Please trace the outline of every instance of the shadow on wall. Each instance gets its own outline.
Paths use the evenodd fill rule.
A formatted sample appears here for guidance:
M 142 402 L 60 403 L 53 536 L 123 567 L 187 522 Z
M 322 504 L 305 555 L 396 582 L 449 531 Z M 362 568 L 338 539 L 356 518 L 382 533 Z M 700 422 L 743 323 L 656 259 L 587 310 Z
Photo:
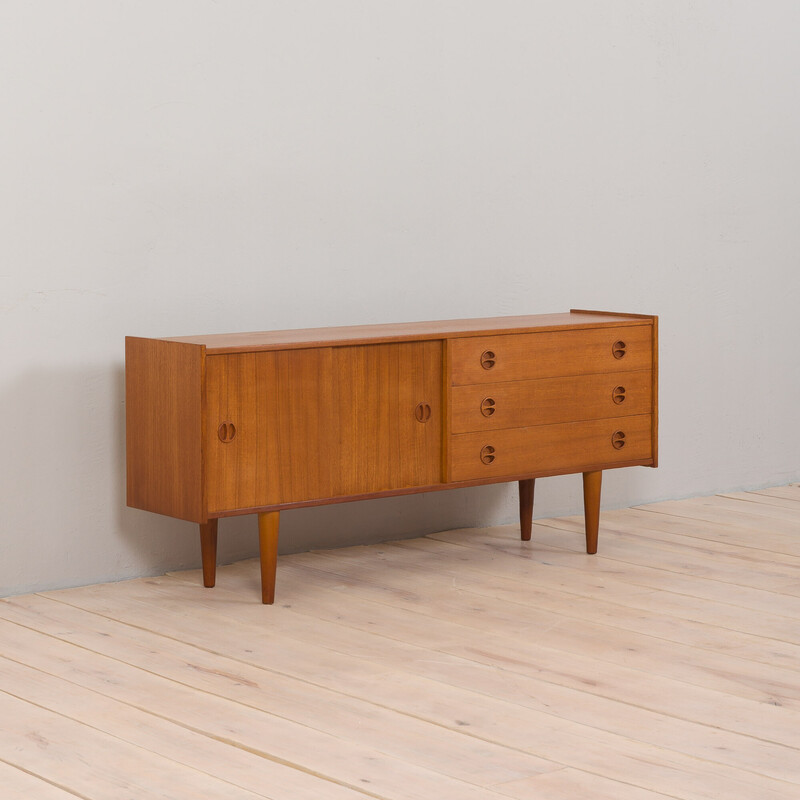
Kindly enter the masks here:
M 110 506 L 115 512 L 116 528 L 123 540 L 126 549 L 135 553 L 138 567 L 131 575 L 154 575 L 169 570 L 192 569 L 200 566 L 199 532 L 196 524 L 127 506 L 126 472 L 125 381 L 124 365 L 118 365 L 114 371 L 115 400 L 114 405 L 113 459 L 114 469 L 113 493 Z M 218 557 L 221 563 L 251 557 L 257 550 L 257 536 L 246 528 L 246 519 L 233 519 L 225 528 L 225 534 L 221 536 Z
M 157 574 L 169 569 L 190 568 L 200 563 L 195 525 L 125 507 L 125 480 L 124 371 L 121 363 L 106 363 L 69 368 L 41 368 L 21 373 L 0 392 L 0 417 L 5 421 L 0 452 L 0 596 Z M 241 525 L 241 534 L 226 535 L 224 555 L 233 559 L 251 554 L 256 539 Z

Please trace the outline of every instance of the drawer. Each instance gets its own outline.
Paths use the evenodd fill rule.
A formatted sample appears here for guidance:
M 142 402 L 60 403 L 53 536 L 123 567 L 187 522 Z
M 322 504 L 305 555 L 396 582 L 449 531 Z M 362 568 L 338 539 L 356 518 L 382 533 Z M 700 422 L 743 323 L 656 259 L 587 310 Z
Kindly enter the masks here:
M 506 476 L 517 476 L 540 472 L 581 471 L 586 468 L 599 469 L 619 463 L 652 459 L 651 414 L 635 416 L 461 434 L 449 436 L 449 453 L 450 481 L 463 481 Z
M 451 386 L 503 382 L 596 373 L 650 369 L 652 365 L 652 325 L 633 326 L 461 338 L 449 340 L 449 377 Z
M 652 372 L 647 370 L 630 371 L 522 381 L 503 382 L 484 385 L 471 385 L 452 387 L 450 397 L 450 433 L 458 433 L 526 427 L 576 421 L 627 416 L 650 413 L 652 401 Z

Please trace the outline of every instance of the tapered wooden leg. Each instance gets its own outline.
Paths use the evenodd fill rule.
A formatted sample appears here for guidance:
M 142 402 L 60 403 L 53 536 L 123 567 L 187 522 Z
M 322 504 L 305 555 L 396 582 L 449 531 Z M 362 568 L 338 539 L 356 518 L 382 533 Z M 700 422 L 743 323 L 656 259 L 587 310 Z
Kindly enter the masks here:
M 262 604 L 273 604 L 274 600 L 276 576 L 279 523 L 279 511 L 258 513 L 262 597 Z
M 586 549 L 588 554 L 593 554 L 597 553 L 601 489 L 602 471 L 583 472 L 584 511 L 585 517 Z
M 205 587 L 210 588 L 215 586 L 217 546 L 218 519 L 213 519 L 204 524 L 200 523 L 201 552 L 203 576 L 203 583 Z
M 533 511 L 535 479 L 519 480 L 519 498 L 521 539 L 528 542 L 531 538 Z

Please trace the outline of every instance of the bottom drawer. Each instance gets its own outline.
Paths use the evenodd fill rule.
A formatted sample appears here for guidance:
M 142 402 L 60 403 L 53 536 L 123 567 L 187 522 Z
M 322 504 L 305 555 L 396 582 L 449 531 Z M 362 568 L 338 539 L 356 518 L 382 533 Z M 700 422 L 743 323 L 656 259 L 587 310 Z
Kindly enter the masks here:
M 651 414 L 634 416 L 453 435 L 449 438 L 450 481 L 474 480 L 486 477 L 514 476 L 538 472 L 571 470 L 580 471 L 585 467 L 596 468 L 617 463 L 652 459 Z

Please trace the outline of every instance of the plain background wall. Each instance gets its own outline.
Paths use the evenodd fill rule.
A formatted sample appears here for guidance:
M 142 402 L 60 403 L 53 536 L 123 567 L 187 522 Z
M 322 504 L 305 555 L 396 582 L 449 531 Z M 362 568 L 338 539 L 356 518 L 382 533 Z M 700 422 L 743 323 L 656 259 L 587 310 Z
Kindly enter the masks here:
M 784 2 L 569 2 L 365 2 L 5 1 L 0 4 L 0 420 L 0 594 L 150 574 L 200 563 L 196 528 L 185 523 L 125 508 L 123 338 L 562 311 L 576 306 L 661 315 L 661 468 L 607 471 L 603 485 L 606 508 L 800 479 L 800 321 L 800 94 L 800 3 Z M 516 487 L 498 486 L 289 512 L 282 519 L 282 551 L 392 538 L 454 527 L 510 522 L 516 515 Z M 538 481 L 536 516 L 575 513 L 581 509 L 579 476 Z M 256 554 L 255 519 L 222 521 L 220 561 Z

